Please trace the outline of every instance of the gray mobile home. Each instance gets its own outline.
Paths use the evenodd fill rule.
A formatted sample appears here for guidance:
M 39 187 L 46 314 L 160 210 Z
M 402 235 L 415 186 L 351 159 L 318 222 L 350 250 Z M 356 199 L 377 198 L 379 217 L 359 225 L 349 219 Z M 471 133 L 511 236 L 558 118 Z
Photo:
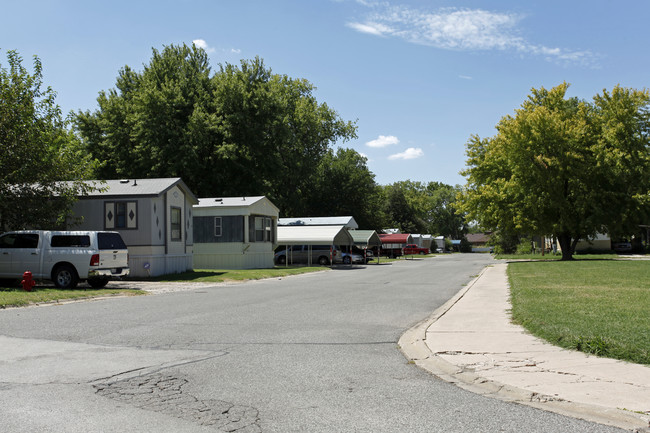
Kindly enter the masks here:
M 160 178 L 158 179 L 143 179 L 88 181 L 100 189 L 79 198 L 73 209 L 74 217 L 81 217 L 81 224 L 73 227 L 84 230 L 107 230 L 119 232 L 127 245 L 129 252 L 129 263 L 132 276 L 155 276 L 192 270 L 193 242 L 193 233 L 192 206 L 199 201 L 180 178 Z

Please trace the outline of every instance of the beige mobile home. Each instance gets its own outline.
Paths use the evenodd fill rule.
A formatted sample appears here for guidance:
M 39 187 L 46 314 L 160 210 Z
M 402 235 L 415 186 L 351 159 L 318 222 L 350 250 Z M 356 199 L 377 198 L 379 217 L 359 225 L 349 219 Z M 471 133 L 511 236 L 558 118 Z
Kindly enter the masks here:
M 246 197 L 202 198 L 193 208 L 194 214 L 194 269 L 238 269 L 273 268 L 274 249 L 277 243 L 277 225 L 279 210 L 270 200 L 263 196 Z

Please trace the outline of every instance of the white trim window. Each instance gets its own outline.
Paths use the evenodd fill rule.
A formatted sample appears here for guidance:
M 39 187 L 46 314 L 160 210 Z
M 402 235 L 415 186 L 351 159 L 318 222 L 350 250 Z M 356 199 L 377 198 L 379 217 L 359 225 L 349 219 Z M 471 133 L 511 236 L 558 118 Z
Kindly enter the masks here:
M 214 217 L 214 236 L 217 237 L 221 237 L 222 235 L 222 217 Z
M 170 207 L 170 217 L 171 241 L 182 241 L 182 211 L 180 207 Z

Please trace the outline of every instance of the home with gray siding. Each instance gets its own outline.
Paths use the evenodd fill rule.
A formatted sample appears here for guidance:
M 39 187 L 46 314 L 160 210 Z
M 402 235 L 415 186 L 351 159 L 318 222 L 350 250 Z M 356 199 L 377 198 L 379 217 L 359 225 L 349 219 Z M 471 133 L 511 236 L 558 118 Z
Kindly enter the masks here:
M 277 223 L 280 210 L 269 200 L 263 196 L 245 197 L 201 198 L 193 208 L 194 244 L 194 269 L 238 269 L 273 268 L 274 249 L 277 244 Z
M 132 276 L 155 276 L 192 270 L 193 242 L 193 206 L 199 201 L 180 178 L 160 178 L 158 179 L 140 179 L 93 181 L 87 181 L 99 189 L 84 196 L 80 196 L 73 208 L 73 214 L 75 218 L 81 217 L 81 225 L 75 224 L 73 228 L 84 230 L 106 230 L 119 232 L 129 248 L 129 264 Z

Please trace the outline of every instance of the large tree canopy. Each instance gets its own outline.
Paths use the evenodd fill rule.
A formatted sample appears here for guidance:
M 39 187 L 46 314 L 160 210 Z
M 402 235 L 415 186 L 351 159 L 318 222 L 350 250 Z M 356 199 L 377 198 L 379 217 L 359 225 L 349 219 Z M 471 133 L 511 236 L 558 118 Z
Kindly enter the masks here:
M 406 180 L 397 182 L 387 187 L 388 190 L 397 189 L 401 190 L 407 203 L 400 205 L 410 207 L 411 217 L 411 223 L 405 225 L 424 233 L 429 233 L 457 239 L 461 239 L 467 231 L 464 215 L 455 206 L 460 187 L 447 185 L 440 182 L 431 182 L 425 183 L 417 181 Z M 398 206 L 390 205 L 390 199 L 401 201 L 400 194 L 393 191 L 388 194 L 388 203 L 393 220 L 405 219 L 403 214 L 399 217 Z
M 618 87 L 595 97 L 593 103 L 565 97 L 568 84 L 564 83 L 550 90 L 536 88 L 514 115 L 503 117 L 497 126 L 497 136 L 486 138 L 472 137 L 467 145 L 467 169 L 463 172 L 469 182 L 462 197 L 462 209 L 486 228 L 508 233 L 555 235 L 560 242 L 564 259 L 571 259 L 576 240 L 604 232 L 615 234 L 629 233 L 649 215 L 648 202 L 650 179 L 650 157 L 648 112 L 649 92 Z
M 319 163 L 314 172 L 313 183 L 308 194 L 299 199 L 295 206 L 304 206 L 304 208 L 295 210 L 294 215 L 322 216 L 343 215 L 350 215 L 354 217 L 360 227 L 378 230 L 382 228 L 383 221 L 381 212 L 380 189 L 374 179 L 374 175 L 366 165 L 367 159 L 354 150 L 339 148 L 336 152 L 329 150 Z
M 9 51 L 7 55 L 9 66 L 5 68 L 0 65 L 0 162 L 0 232 L 9 229 L 34 228 L 53 228 L 64 223 L 71 207 L 78 194 L 85 192 L 89 189 L 82 181 L 88 178 L 93 168 L 93 164 L 74 135 L 70 132 L 58 106 L 54 103 L 56 94 L 50 87 L 43 89 L 41 61 L 35 57 L 32 74 L 22 64 L 22 59 L 16 51 Z
M 89 151 L 96 158 L 105 162 L 98 174 L 102 178 L 180 176 L 196 194 L 203 197 L 231 195 L 266 195 L 278 205 L 283 213 L 290 213 L 296 208 L 295 199 L 306 193 L 319 162 L 326 155 L 331 144 L 356 137 L 356 127 L 353 123 L 344 121 L 324 103 L 319 104 L 313 95 L 314 86 L 304 79 L 295 79 L 272 73 L 259 58 L 243 62 L 238 66 L 227 64 L 212 74 L 205 50 L 195 47 L 170 45 L 160 52 L 154 49 L 151 62 L 139 73 L 126 66 L 120 71 L 115 88 L 98 96 L 99 110 L 78 114 L 77 126 Z

